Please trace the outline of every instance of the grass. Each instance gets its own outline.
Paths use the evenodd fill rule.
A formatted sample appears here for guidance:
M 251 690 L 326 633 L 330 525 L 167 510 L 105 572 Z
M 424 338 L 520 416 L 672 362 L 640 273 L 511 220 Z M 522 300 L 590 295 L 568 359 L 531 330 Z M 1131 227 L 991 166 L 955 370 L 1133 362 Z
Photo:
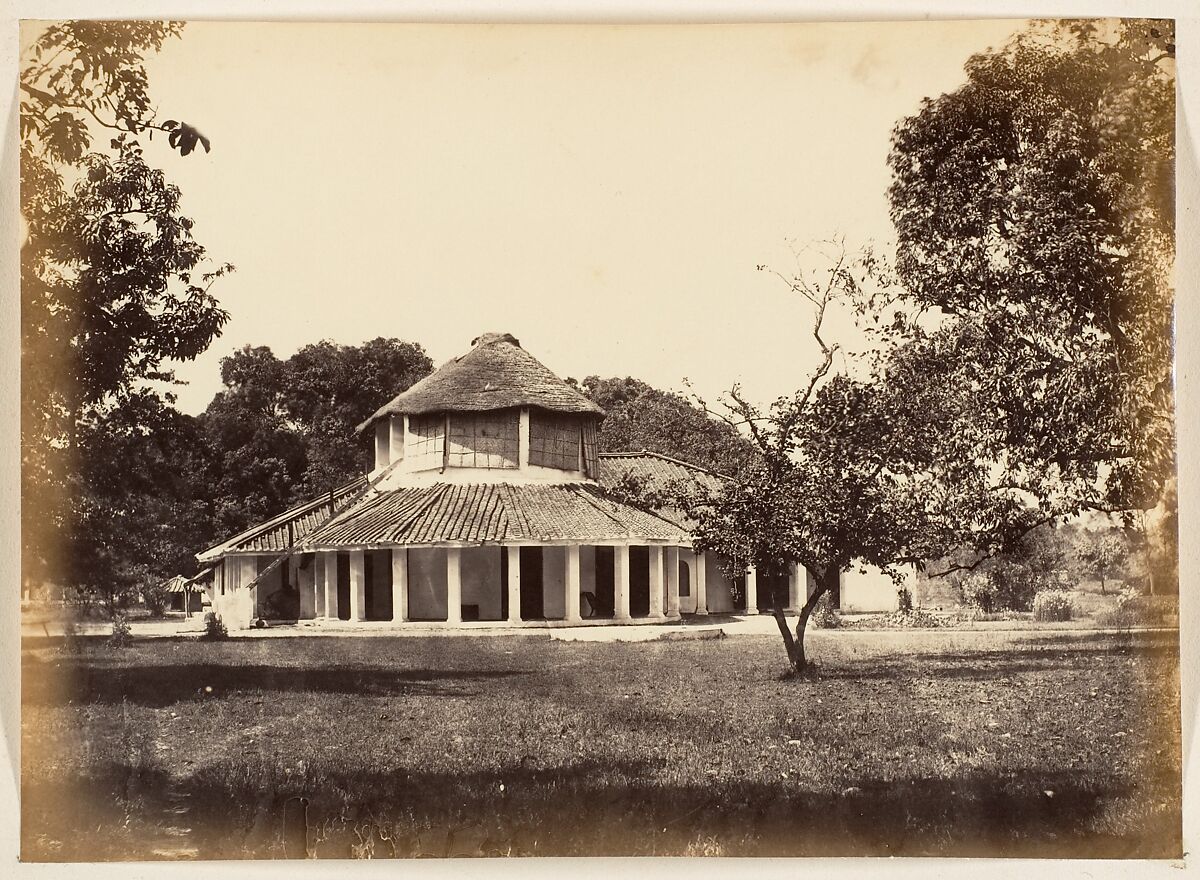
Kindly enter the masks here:
M 813 633 L 810 650 L 821 664 L 811 676 L 781 680 L 781 647 L 773 636 L 667 643 L 564 643 L 536 637 L 432 638 L 401 637 L 141 640 L 122 652 L 105 649 L 100 639 L 81 638 L 73 655 L 28 639 L 23 652 L 23 858 L 33 860 L 318 855 L 919 855 L 1174 857 L 1181 855 L 1178 638 L 1170 633 L 1079 634 L 961 632 L 845 633 Z

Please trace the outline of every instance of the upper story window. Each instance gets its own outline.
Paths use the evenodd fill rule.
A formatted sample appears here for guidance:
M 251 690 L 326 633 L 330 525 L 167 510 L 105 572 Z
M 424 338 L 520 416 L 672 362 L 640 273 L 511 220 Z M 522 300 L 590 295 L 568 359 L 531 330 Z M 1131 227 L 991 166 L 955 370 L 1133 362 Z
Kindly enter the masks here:
M 449 415 L 449 433 L 446 464 L 451 467 L 496 468 L 517 468 L 519 464 L 519 411 L 515 409 L 478 413 L 457 413 Z
M 409 416 L 408 433 L 405 448 L 405 457 L 409 460 L 412 470 L 439 468 L 443 466 L 445 443 L 445 414 L 438 414 Z
M 531 410 L 529 434 L 529 464 L 571 471 L 581 471 L 581 448 L 582 444 L 581 421 L 578 416 L 566 416 Z

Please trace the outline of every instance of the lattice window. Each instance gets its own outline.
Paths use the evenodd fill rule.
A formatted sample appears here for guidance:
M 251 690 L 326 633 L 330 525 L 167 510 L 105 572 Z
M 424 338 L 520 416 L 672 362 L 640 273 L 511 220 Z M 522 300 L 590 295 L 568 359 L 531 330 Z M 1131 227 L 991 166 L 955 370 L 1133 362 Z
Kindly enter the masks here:
M 584 458 L 584 467 L 586 475 L 594 479 L 599 479 L 599 471 L 598 458 L 599 448 L 597 434 L 597 422 L 593 419 L 588 419 L 583 423 L 582 430 Z
M 405 454 L 414 470 L 442 467 L 445 444 L 445 417 L 441 414 L 420 416 L 410 416 Z
M 579 418 L 572 416 L 562 416 L 530 411 L 529 463 L 563 470 L 576 471 L 580 469 L 581 429 Z
M 450 416 L 447 464 L 453 467 L 498 468 L 517 468 L 519 459 L 519 413 L 516 409 L 474 414 L 455 414 Z

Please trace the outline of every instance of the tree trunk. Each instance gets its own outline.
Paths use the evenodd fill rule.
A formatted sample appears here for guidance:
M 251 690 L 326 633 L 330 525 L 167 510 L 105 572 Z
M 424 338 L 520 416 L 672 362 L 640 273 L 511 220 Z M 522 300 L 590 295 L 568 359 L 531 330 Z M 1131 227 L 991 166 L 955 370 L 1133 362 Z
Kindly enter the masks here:
M 817 604 L 824 595 L 837 589 L 841 567 L 835 563 L 826 566 L 817 580 L 817 587 L 801 608 L 794 636 L 787 626 L 787 622 L 782 610 L 778 606 L 778 602 L 774 603 L 773 614 L 782 635 L 793 675 L 803 672 L 808 666 L 804 644 L 804 639 L 808 622 Z
M 1106 595 L 1106 586 L 1105 577 L 1102 571 L 1100 577 L 1101 595 Z

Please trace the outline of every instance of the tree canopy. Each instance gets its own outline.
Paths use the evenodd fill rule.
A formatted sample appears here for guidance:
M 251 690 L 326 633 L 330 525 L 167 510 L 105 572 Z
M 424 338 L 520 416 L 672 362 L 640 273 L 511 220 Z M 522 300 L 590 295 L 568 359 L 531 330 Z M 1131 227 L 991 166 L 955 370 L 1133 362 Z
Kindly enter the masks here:
M 1036 25 L 1000 50 L 971 58 L 962 88 L 924 103 L 917 114 L 900 122 L 893 135 L 891 205 L 898 241 L 896 270 L 907 300 L 942 319 L 927 333 L 914 326 L 908 342 L 927 362 L 941 362 L 940 380 L 970 391 L 974 399 L 968 436 L 979 442 L 974 454 L 997 462 L 1001 484 L 1036 498 L 1045 509 L 1068 514 L 1087 508 L 1122 510 L 1155 506 L 1175 462 L 1171 343 L 1174 242 L 1174 59 L 1173 22 L 1126 20 Z
M 385 402 L 431 372 L 433 364 L 419 344 L 378 337 L 359 346 L 338 345 L 328 341 L 307 345 L 285 360 L 278 359 L 269 348 L 246 346 L 221 360 L 222 391 L 217 394 L 200 418 L 203 434 L 213 458 L 212 486 L 217 533 L 231 534 L 282 511 L 293 504 L 328 491 L 371 469 L 371 437 L 358 437 L 354 429 Z
M 182 29 L 178 23 L 72 21 L 47 26 L 33 43 L 21 69 L 21 209 L 25 224 L 21 251 L 22 353 L 22 517 L 25 576 L 36 580 L 69 578 L 72 560 L 107 552 L 101 523 L 126 509 L 127 503 L 89 481 L 117 463 L 105 461 L 132 411 L 145 412 L 151 397 L 169 404 L 170 362 L 192 359 L 208 347 L 228 318 L 210 291 L 211 283 L 233 267 L 207 264 L 205 248 L 193 238 L 193 221 L 182 213 L 180 191 L 146 162 L 139 136 L 153 131 L 180 132 L 183 123 L 155 121 L 143 59 Z M 84 438 L 97 467 L 82 460 Z M 117 431 L 109 444 L 97 432 Z
M 650 451 L 688 462 L 718 473 L 732 476 L 740 473 L 757 458 L 753 445 L 728 424 L 712 417 L 701 407 L 679 394 L 660 390 L 634 378 L 604 378 L 590 376 L 583 380 L 581 390 L 607 413 L 600 426 L 599 443 L 603 451 Z

